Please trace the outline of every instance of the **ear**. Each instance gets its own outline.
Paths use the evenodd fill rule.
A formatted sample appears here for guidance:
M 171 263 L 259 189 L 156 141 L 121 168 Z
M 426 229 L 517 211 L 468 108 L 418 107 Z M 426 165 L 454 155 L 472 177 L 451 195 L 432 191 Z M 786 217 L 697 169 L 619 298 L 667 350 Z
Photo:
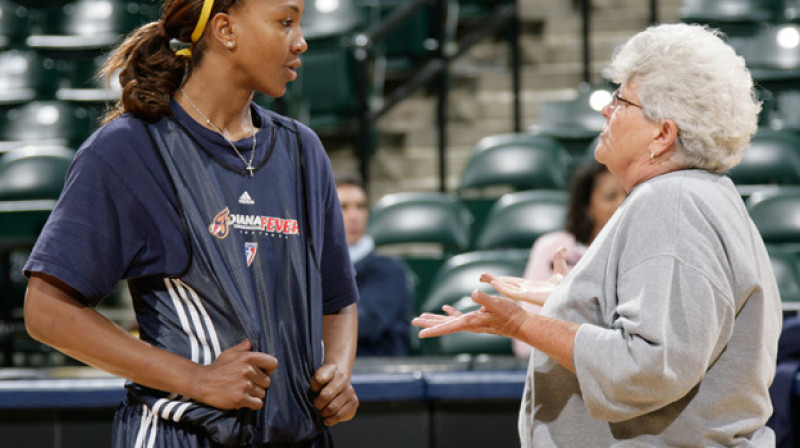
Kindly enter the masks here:
M 665 154 L 674 149 L 675 143 L 678 137 L 678 126 L 672 119 L 666 119 L 656 127 L 656 134 L 654 139 L 651 144 L 651 153 L 655 158 Z
M 217 13 L 211 20 L 207 30 L 214 40 L 220 43 L 224 47 L 230 48 L 230 44 L 232 41 L 235 45 L 234 22 L 233 17 L 226 13 Z

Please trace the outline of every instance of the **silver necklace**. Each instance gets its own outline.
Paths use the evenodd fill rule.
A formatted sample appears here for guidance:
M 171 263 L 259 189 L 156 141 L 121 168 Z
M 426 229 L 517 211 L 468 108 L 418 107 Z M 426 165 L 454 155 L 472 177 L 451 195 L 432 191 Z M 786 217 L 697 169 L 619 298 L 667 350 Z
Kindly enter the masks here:
M 252 165 L 254 158 L 256 146 L 256 136 L 257 132 L 253 128 L 252 137 L 252 149 L 250 159 L 249 161 L 246 160 L 232 141 L 225 136 L 221 129 L 214 124 L 194 103 L 185 92 L 183 89 L 180 89 L 181 94 L 189 103 L 193 108 L 206 122 L 212 128 L 227 141 L 240 159 L 246 164 L 246 168 L 249 172 L 252 178 L 254 169 Z M 248 108 L 248 115 L 250 123 L 252 123 L 252 113 L 250 108 Z

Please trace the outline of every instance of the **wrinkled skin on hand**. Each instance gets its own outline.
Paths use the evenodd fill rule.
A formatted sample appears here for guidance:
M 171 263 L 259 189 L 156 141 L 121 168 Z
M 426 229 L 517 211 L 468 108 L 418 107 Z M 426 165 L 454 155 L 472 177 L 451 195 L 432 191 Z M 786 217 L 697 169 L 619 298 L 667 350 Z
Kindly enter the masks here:
M 449 305 L 443 306 L 444 315 L 429 313 L 424 313 L 411 321 L 413 325 L 423 328 L 418 334 L 420 338 L 434 337 L 461 331 L 468 331 L 476 333 L 489 333 L 509 337 L 515 337 L 522 323 L 526 319 L 527 313 L 517 301 L 529 302 L 541 306 L 569 272 L 565 255 L 567 250 L 562 247 L 555 253 L 554 262 L 555 274 L 549 279 L 541 281 L 527 280 L 523 278 L 508 276 L 497 277 L 489 273 L 484 273 L 479 280 L 492 286 L 503 296 L 493 296 L 479 290 L 474 291 L 471 296 L 474 302 L 482 306 L 479 310 L 464 314 Z

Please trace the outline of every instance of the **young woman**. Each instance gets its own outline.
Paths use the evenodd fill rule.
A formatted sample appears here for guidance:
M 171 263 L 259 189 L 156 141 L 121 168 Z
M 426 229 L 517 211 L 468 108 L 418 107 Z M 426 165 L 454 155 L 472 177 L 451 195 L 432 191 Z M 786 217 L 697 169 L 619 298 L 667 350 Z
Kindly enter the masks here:
M 300 29 L 303 0 L 166 0 L 161 20 L 141 27 L 118 47 L 104 69 L 106 76 L 120 68 L 123 96 L 102 127 L 84 143 L 76 156 L 61 198 L 24 269 L 30 278 L 24 311 L 29 334 L 77 359 L 130 380 L 127 395 L 116 416 L 114 446 L 197 446 L 320 447 L 332 445 L 326 427 L 352 418 L 359 403 L 350 382 L 357 332 L 356 291 L 335 187 L 324 150 L 315 134 L 306 127 L 251 103 L 254 90 L 277 97 L 283 95 L 307 46 Z M 136 339 L 93 310 L 120 279 L 128 279 L 141 337 Z

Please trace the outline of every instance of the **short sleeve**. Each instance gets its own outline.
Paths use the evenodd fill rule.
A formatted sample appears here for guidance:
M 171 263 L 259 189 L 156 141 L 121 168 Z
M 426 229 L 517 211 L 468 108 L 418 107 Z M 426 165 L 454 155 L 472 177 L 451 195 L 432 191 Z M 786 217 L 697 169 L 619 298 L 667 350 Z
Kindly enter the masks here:
M 323 314 L 331 314 L 357 301 L 358 295 L 355 279 L 355 271 L 350 259 L 344 231 L 342 214 L 332 174 L 329 160 L 318 137 L 307 127 L 300 125 L 304 155 L 307 159 L 308 186 L 312 208 L 318 210 L 319 221 L 313 226 L 315 245 L 317 249 L 322 280 L 323 304 Z
M 60 279 L 78 291 L 89 304 L 96 305 L 109 294 L 121 279 L 180 271 L 188 259 L 188 249 L 181 232 L 182 224 L 168 179 L 150 142 L 143 125 L 136 120 L 120 118 L 98 130 L 79 150 L 68 173 L 63 192 L 40 236 L 24 269 L 25 273 L 42 272 Z

